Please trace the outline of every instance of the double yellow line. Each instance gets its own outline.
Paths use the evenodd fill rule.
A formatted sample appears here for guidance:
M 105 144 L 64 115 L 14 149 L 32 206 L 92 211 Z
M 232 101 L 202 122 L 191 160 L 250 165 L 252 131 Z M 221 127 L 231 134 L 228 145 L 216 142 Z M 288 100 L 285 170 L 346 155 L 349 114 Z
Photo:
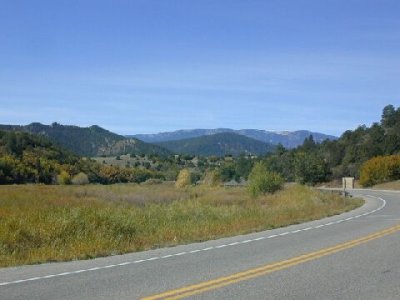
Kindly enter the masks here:
M 142 300 L 175 299 L 180 299 L 202 293 L 246 280 L 264 275 L 300 264 L 326 256 L 354 247 L 396 232 L 400 231 L 400 224 L 390 228 L 350 241 L 330 247 L 282 261 L 241 272 L 228 276 L 221 277 L 216 279 L 172 290 L 159 294 L 144 298 Z

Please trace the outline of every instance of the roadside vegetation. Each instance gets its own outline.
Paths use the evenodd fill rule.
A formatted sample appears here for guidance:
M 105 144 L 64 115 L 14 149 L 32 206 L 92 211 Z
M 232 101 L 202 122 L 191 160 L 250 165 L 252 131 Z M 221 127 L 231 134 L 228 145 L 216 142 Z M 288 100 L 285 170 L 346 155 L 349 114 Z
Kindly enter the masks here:
M 114 152 L 103 147 L 100 157 L 94 158 L 80 156 L 62 148 L 48 137 L 25 132 L 13 127 L 0 132 L 0 266 L 4 266 L 88 258 L 123 253 L 210 239 L 254 231 L 278 227 L 324 217 L 352 209 L 360 205 L 363 201 L 356 199 L 345 199 L 335 194 L 314 190 L 308 187 L 327 182 L 340 184 L 342 176 L 353 176 L 364 186 L 398 186 L 398 182 L 386 183 L 400 178 L 400 109 L 388 104 L 383 110 L 381 121 L 369 127 L 361 126 L 353 131 L 346 131 L 338 140 L 316 143 L 311 135 L 302 145 L 294 149 L 286 149 L 279 144 L 273 152 L 258 156 L 251 153 L 206 157 L 184 154 L 176 154 L 148 149 L 139 143 L 129 144 L 124 137 L 114 137 L 122 143 L 113 158 L 106 155 Z M 85 129 L 100 144 L 101 138 L 112 134 L 96 127 Z M 58 138 L 61 125 L 52 124 L 53 130 Z
M 252 198 L 244 187 L 232 188 L 214 187 L 206 185 L 176 188 L 174 184 L 151 182 L 146 184 L 87 185 L 83 186 L 53 185 L 34 185 L 0 186 L 0 266 L 8 266 L 90 258 L 143 250 L 192 242 L 274 228 L 329 216 L 353 209 L 361 205 L 363 200 L 348 198 L 344 201 L 340 195 L 314 190 L 305 186 L 290 185 L 274 194 L 264 194 Z
M 367 161 L 361 166 L 360 177 L 360 184 L 365 187 L 369 187 L 375 185 L 400 179 L 400 155 L 393 155 L 389 156 L 378 156 L 371 159 Z

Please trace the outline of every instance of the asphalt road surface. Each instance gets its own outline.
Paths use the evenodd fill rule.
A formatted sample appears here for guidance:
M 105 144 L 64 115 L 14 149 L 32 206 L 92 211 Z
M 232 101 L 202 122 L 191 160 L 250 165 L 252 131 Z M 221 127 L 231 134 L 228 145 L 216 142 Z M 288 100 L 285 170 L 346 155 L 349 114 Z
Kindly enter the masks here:
M 0 269 L 0 299 L 179 299 L 183 298 L 204 299 L 400 299 L 400 192 L 357 190 L 352 194 L 366 198 L 366 205 L 351 212 L 325 219 L 268 231 L 199 243 L 98 259 Z

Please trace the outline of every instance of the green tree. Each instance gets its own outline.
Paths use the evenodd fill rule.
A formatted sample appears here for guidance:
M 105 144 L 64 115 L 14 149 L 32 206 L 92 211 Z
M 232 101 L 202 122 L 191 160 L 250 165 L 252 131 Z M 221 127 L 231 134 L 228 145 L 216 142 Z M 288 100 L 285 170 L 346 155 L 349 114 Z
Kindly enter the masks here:
M 314 185 L 321 182 L 325 182 L 327 179 L 329 174 L 329 170 L 326 163 L 323 158 L 313 153 L 302 152 L 298 152 L 295 156 L 295 170 L 296 180 L 302 184 L 307 184 Z
M 226 163 L 223 163 L 219 170 L 220 176 L 220 178 L 222 182 L 226 182 L 236 178 L 236 172 L 234 163 L 230 162 Z
M 244 156 L 245 155 L 241 155 L 236 159 L 235 164 L 235 177 L 240 178 L 238 179 L 243 178 L 246 180 L 247 180 L 250 173 L 252 169 L 253 165 L 253 163 L 251 159 Z
M 277 173 L 268 171 L 266 165 L 262 162 L 257 162 L 254 166 L 249 176 L 248 184 L 247 189 L 249 193 L 252 197 L 256 197 L 262 194 L 269 193 L 273 193 L 282 188 L 284 181 L 282 177 Z

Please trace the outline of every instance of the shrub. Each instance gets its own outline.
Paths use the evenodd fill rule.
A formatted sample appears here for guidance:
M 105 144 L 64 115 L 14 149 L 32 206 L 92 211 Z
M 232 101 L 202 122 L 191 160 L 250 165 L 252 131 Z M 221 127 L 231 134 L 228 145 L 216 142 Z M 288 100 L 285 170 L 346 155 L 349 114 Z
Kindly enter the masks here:
M 273 193 L 282 188 L 284 181 L 282 177 L 278 173 L 272 172 L 267 171 L 265 164 L 259 161 L 253 168 L 250 174 L 249 173 L 248 188 L 247 186 L 248 191 L 253 198 L 261 194 L 269 193 Z
M 365 187 L 371 186 L 377 184 L 395 180 L 400 179 L 400 155 L 392 155 L 390 156 L 379 156 L 371 159 L 367 161 L 361 166 L 360 173 L 360 184 Z
M 210 186 L 216 186 L 220 184 L 221 183 L 220 174 L 217 170 L 213 170 L 211 171 L 207 171 L 203 179 L 203 184 Z
M 322 157 L 314 153 L 310 152 L 300 152 L 296 153 L 294 163 L 294 168 L 296 179 L 299 183 L 303 184 L 314 185 L 321 182 L 325 182 L 328 178 L 329 172 L 328 166 Z
M 64 170 L 62 170 L 57 176 L 56 181 L 57 179 L 57 184 L 64 185 L 72 184 L 71 183 L 71 177 L 69 173 Z
M 189 170 L 187 169 L 182 169 L 179 173 L 178 177 L 176 181 L 175 186 L 178 188 L 183 188 L 188 186 L 191 185 L 192 181 L 191 180 L 191 175 Z
M 71 181 L 73 185 L 84 185 L 89 183 L 89 179 L 87 175 L 85 173 L 81 172 L 80 173 L 74 176 Z

